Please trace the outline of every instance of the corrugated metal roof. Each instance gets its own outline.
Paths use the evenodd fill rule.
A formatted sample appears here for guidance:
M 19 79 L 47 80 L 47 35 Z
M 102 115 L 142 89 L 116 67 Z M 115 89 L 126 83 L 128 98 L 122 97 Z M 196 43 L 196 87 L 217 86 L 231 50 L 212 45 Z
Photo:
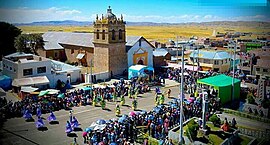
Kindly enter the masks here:
M 55 41 L 47 41 L 45 42 L 44 43 L 44 49 L 46 50 L 50 50 L 63 49 L 63 48 L 60 44 Z
M 6 58 L 15 57 L 22 57 L 33 56 L 33 54 L 27 54 L 23 52 L 15 52 L 17 53 L 13 53 L 5 56 Z
M 195 58 L 199 56 L 199 59 L 200 58 L 215 59 L 226 59 L 231 58 L 231 57 L 229 53 L 225 51 L 201 51 L 200 49 L 199 54 L 198 56 L 198 52 L 197 51 L 193 51 L 190 55 L 190 57 L 195 57 Z
M 93 40 L 94 36 L 93 33 L 84 33 L 66 32 L 47 32 L 42 35 L 43 39 L 45 42 L 44 49 L 46 50 L 61 49 L 65 49 L 59 44 L 66 44 L 79 46 L 88 47 L 94 47 Z M 135 44 L 142 36 L 127 36 L 126 39 L 126 46 L 134 46 Z
M 156 49 L 153 51 L 153 55 L 156 56 L 166 56 L 168 52 L 167 50 L 163 49 Z
M 126 39 L 127 43 L 126 41 L 126 46 L 134 46 L 136 42 L 138 42 L 142 36 L 127 36 Z

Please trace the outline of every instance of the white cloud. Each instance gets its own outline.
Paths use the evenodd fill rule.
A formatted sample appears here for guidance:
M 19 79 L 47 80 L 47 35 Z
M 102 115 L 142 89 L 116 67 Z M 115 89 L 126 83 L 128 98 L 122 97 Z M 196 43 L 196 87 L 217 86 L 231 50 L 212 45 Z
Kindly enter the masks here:
M 53 7 L 45 9 L 30 9 L 25 7 L 21 8 L 23 7 L 16 9 L 0 9 L 0 13 L 1 13 L 0 17 L 0 21 L 5 21 L 13 23 L 24 23 L 38 21 L 60 20 L 86 20 L 87 18 L 82 16 L 81 14 L 82 12 L 78 10 L 73 9 L 61 8 Z M 87 19 L 90 20 L 90 19 L 91 18 Z
M 200 15 L 190 15 L 184 14 L 186 15 L 170 16 L 161 16 L 157 15 L 143 16 L 126 15 L 123 15 L 125 20 L 127 21 L 142 22 L 159 22 L 163 23 L 163 22 L 167 23 L 171 23 L 188 22 L 200 22 L 206 20 L 205 18 Z
M 96 18 L 96 14 L 91 14 L 89 15 L 75 9 L 71 9 L 67 7 L 52 7 L 45 9 L 32 9 L 25 7 L 21 7 L 16 9 L 6 9 L 0 8 L 0 21 L 5 21 L 13 23 L 26 23 L 38 21 L 44 21 L 63 20 L 67 20 L 88 21 L 94 21 Z M 169 23 L 176 23 L 195 22 L 218 21 L 270 21 L 270 19 L 263 15 L 244 16 L 232 17 L 222 17 L 214 15 L 207 14 L 205 15 L 195 14 L 173 15 L 169 16 L 153 15 L 131 15 L 123 14 L 124 20 L 132 22 L 146 22 Z
M 242 16 L 230 18 L 231 20 L 238 21 L 268 21 L 269 23 L 270 19 L 270 18 L 265 16 L 266 15 L 253 15 L 251 16 Z

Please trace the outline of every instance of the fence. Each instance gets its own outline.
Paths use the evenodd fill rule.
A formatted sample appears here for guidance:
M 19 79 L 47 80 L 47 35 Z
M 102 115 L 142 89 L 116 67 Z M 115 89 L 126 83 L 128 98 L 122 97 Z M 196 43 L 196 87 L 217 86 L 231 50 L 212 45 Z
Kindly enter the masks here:
M 224 140 L 221 144 L 222 145 L 232 145 L 234 141 L 234 140 L 238 138 L 238 135 L 239 131 L 237 130 L 235 130 L 230 137 Z
M 250 136 L 257 138 L 270 138 L 270 131 L 257 130 L 248 128 L 238 127 L 239 132 L 242 134 Z
M 232 114 L 238 116 L 251 119 L 267 123 L 270 123 L 270 119 L 258 116 L 253 115 L 248 113 L 242 112 L 237 111 L 225 108 L 223 108 L 223 111 L 226 113 Z

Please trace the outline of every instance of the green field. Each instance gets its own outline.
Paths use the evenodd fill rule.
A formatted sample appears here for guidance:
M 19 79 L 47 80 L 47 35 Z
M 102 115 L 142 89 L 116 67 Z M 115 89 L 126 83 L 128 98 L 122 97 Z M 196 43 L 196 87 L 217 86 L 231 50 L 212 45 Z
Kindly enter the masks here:
M 217 30 L 215 31 L 223 33 L 229 30 L 233 32 L 251 32 L 255 34 L 250 37 L 255 38 L 258 36 L 265 36 L 261 33 L 267 34 L 265 33 L 270 33 L 270 29 L 267 27 L 242 26 L 232 26 L 228 27 L 222 26 L 209 26 L 177 25 L 171 25 L 169 26 L 126 26 L 126 31 L 127 35 L 143 36 L 150 41 L 151 40 L 155 40 L 161 42 L 166 42 L 170 39 L 174 39 L 177 35 L 184 38 L 188 38 L 193 36 L 202 37 L 211 37 L 213 30 Z M 54 31 L 75 32 L 92 32 L 94 27 L 90 26 L 19 26 L 19 27 L 23 32 L 24 33 L 43 33 L 49 31 Z

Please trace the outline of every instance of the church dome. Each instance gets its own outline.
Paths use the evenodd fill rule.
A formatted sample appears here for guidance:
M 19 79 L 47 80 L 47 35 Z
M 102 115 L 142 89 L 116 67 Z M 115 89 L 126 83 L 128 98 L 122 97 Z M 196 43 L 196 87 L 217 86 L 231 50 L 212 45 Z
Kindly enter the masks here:
M 111 10 L 110 5 L 108 9 L 107 8 L 107 13 L 104 18 L 107 19 L 111 20 L 116 19 L 117 19 L 115 15 L 112 13 L 112 8 Z

